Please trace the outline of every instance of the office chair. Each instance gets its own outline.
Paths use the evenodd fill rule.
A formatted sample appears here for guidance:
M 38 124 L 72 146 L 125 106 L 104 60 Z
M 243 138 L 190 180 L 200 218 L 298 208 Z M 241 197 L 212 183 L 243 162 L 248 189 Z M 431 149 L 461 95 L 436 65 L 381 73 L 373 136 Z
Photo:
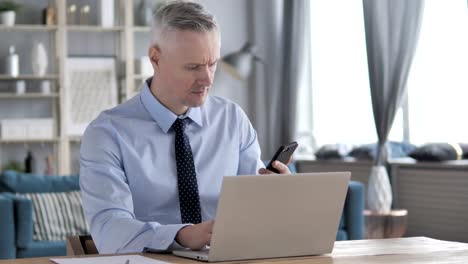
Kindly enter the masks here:
M 99 254 L 97 249 L 91 236 L 90 235 L 87 235 L 83 236 L 75 236 L 67 237 L 67 243 L 66 248 L 67 256 L 83 255 L 92 254 Z

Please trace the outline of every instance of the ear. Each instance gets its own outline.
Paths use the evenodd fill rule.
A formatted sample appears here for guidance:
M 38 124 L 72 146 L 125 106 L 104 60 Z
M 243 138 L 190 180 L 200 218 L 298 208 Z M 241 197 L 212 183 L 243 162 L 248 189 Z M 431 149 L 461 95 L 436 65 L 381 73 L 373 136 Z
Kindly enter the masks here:
M 151 46 L 148 51 L 148 55 L 154 71 L 157 72 L 159 71 L 159 63 L 161 56 L 161 51 L 159 46 L 157 45 L 153 45 L 155 46 Z

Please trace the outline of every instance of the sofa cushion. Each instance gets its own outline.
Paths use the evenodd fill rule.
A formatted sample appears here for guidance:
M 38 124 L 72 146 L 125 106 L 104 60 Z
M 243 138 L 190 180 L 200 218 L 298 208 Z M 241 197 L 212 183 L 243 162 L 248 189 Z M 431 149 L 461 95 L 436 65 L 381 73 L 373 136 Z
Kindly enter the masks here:
M 26 248 L 18 248 L 17 253 L 17 257 L 20 258 L 43 257 L 50 256 L 62 256 L 66 255 L 66 241 L 34 241 Z
M 65 240 L 67 236 L 84 235 L 89 233 L 89 229 L 85 219 L 82 204 L 81 195 L 79 191 L 75 191 L 71 192 L 51 193 L 35 193 L 19 194 L 19 196 L 32 200 L 33 213 L 32 217 L 33 221 L 33 240 L 44 241 L 52 241 Z
M 20 248 L 25 248 L 29 246 L 33 241 L 33 208 L 31 200 L 24 197 L 15 196 L 14 201 L 15 212 L 16 226 L 16 246 Z
M 37 175 L 31 174 L 21 173 L 14 171 L 4 171 L 0 177 L 0 191 L 16 193 L 31 193 L 54 192 L 62 192 L 79 190 L 79 180 L 78 175 L 68 176 L 57 176 Z
M 13 204 L 13 200 L 9 197 L 1 193 L 0 194 L 0 259 L 10 259 L 16 257 L 16 252 L 14 240 L 15 240 L 15 228 Z

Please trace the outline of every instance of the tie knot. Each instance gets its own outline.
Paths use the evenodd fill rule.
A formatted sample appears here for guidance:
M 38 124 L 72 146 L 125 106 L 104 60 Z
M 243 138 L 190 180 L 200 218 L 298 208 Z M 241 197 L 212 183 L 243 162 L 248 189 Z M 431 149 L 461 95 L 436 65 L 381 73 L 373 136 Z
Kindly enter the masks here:
M 172 126 L 175 131 L 178 132 L 184 132 L 188 119 L 186 118 L 182 118 L 184 119 L 177 118 L 173 124 Z

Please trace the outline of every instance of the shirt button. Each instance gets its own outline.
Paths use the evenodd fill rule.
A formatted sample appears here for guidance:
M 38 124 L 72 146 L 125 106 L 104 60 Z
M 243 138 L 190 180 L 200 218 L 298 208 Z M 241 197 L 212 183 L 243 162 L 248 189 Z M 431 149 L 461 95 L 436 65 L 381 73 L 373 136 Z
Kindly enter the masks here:
M 164 245 L 167 241 L 166 240 L 162 240 L 162 242 Z

